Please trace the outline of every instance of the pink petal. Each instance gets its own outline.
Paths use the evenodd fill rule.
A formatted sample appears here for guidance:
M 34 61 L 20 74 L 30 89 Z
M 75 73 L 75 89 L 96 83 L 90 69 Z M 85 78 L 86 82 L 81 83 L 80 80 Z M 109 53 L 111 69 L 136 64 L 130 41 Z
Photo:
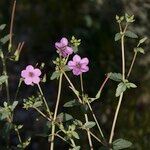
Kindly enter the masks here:
M 89 59 L 87 58 L 83 58 L 82 60 L 81 58 L 80 64 L 88 65 L 87 64 L 89 63 Z
M 29 65 L 26 67 L 26 71 L 31 71 L 31 73 L 34 69 L 35 68 L 31 65 Z
M 82 72 L 86 72 L 89 71 L 89 67 L 84 65 L 82 67 L 81 65 L 81 70 Z
M 67 46 L 68 45 L 68 41 L 67 38 L 63 37 L 60 42 L 64 45 L 62 46 Z
M 25 77 L 24 81 L 26 85 L 32 85 L 32 78 L 28 78 L 30 77 L 26 78 Z
M 60 42 L 56 42 L 55 44 L 55 48 L 58 49 L 59 49 L 63 46 L 62 45 Z
M 67 46 L 66 49 L 66 53 L 69 55 L 73 53 L 73 49 L 71 47 Z
M 76 63 L 72 61 L 69 61 L 68 64 L 69 69 L 74 69 L 72 68 L 76 67 Z
M 33 83 L 38 84 L 40 82 L 40 78 L 36 76 L 37 77 L 33 77 L 32 80 Z
M 36 76 L 40 76 L 41 74 L 41 70 L 37 68 L 35 70 L 34 68 L 34 73 Z
M 28 77 L 28 71 L 24 70 L 22 71 L 21 72 L 21 77 L 25 78 Z
M 81 57 L 80 56 L 76 54 L 73 58 L 73 61 L 76 62 L 80 62 L 81 61 Z
M 78 76 L 79 75 L 82 73 L 80 69 L 76 68 L 73 69 L 73 74 Z

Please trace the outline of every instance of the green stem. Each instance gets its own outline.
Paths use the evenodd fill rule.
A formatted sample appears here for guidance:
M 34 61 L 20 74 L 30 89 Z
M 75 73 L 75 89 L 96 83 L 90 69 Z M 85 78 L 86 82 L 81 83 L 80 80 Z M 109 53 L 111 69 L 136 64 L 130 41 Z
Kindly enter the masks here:
M 46 107 L 46 109 L 48 113 L 50 118 L 52 118 L 52 116 L 48 105 L 43 93 L 41 88 L 39 84 L 37 84 L 38 86 L 38 88 L 43 99 L 44 103 Z
M 87 133 L 89 144 L 91 150 L 93 150 L 93 146 L 90 133 L 90 131 L 89 133 L 90 129 L 87 129 Z M 88 115 L 86 114 L 84 114 L 86 122 L 88 122 Z
M 62 78 L 63 74 L 61 74 L 59 79 L 59 83 L 58 92 L 56 104 L 54 113 L 54 117 L 52 123 L 52 130 L 51 135 L 52 135 L 51 139 L 51 143 L 50 150 L 53 150 L 54 148 L 54 139 L 55 135 L 54 137 L 55 131 L 55 121 L 57 116 L 58 108 L 60 100 L 61 89 L 62 85 Z
M 42 111 L 35 107 L 33 107 L 34 109 L 46 119 L 49 121 L 51 121 L 51 119 L 45 115 Z
M 22 81 L 22 79 L 20 79 L 16 92 L 14 99 L 14 101 L 15 101 L 18 95 L 19 91 Z
M 132 62 L 129 69 L 126 79 L 127 78 L 130 76 L 135 60 L 137 55 L 137 52 L 135 52 L 133 57 Z
M 103 139 L 105 140 L 105 138 L 100 126 L 96 117 L 91 106 L 89 102 L 87 102 L 89 108 L 95 121 L 99 131 Z
M 72 146 L 73 148 L 77 146 L 76 145 L 73 139 L 70 139 L 70 140 L 72 144 Z
M 113 139 L 114 133 L 115 128 L 117 119 L 119 112 L 122 100 L 123 96 L 123 94 L 122 92 L 119 98 L 118 104 L 116 109 L 115 116 L 114 117 L 112 126 L 109 140 L 109 144 L 111 144 Z M 121 38 L 121 44 L 122 58 L 122 72 L 123 82 L 125 79 L 125 57 L 124 50 L 125 52 L 124 43 L 124 34 L 123 34 Z M 127 24 L 124 30 L 124 32 L 125 34 L 125 32 L 127 28 Z

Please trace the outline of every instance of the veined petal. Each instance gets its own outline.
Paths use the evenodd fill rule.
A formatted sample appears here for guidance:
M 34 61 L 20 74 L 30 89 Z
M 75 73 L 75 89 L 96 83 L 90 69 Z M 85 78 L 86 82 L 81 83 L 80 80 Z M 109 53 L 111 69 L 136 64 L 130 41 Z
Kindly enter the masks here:
M 89 59 L 87 58 L 83 58 L 82 60 L 81 58 L 80 64 L 88 65 L 89 61 Z
M 26 85 L 32 85 L 32 78 L 28 78 L 30 77 L 26 78 L 25 77 L 24 81 Z
M 24 70 L 22 71 L 21 72 L 21 77 L 25 78 L 28 77 L 28 71 Z
M 60 44 L 61 42 L 63 46 L 67 46 L 68 45 L 68 41 L 67 38 L 63 37 L 60 41 Z
M 73 61 L 76 62 L 80 62 L 81 61 L 81 57 L 80 56 L 76 54 L 73 58 Z
M 34 67 L 31 65 L 29 65 L 26 67 L 26 71 L 29 71 L 27 72 L 32 71 L 34 70 Z
M 80 69 L 76 68 L 73 68 L 73 74 L 78 76 L 79 75 L 82 73 Z
M 40 76 L 41 74 L 41 70 L 37 68 L 35 70 L 34 68 L 34 73 L 36 76 Z
M 74 69 L 72 68 L 76 67 L 76 63 L 73 61 L 69 61 L 68 64 L 69 69 Z
M 73 53 L 73 49 L 71 47 L 67 46 L 66 49 L 66 53 L 69 55 Z
M 89 71 L 89 67 L 85 65 L 82 65 L 81 67 L 81 71 L 84 72 L 85 72 Z
M 40 82 L 40 78 L 36 76 L 32 78 L 32 82 L 36 84 L 38 84 Z
M 55 48 L 58 49 L 59 49 L 63 46 L 62 45 L 60 42 L 56 42 L 55 44 Z

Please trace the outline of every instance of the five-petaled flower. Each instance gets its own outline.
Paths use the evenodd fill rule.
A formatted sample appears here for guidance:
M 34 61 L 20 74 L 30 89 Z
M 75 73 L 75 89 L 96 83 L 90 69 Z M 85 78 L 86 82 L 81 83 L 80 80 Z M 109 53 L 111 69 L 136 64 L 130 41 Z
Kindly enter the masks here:
M 73 70 L 73 74 L 75 75 L 79 75 L 83 73 L 88 71 L 89 69 L 89 67 L 87 66 L 89 62 L 88 58 L 84 58 L 80 59 L 82 58 L 78 55 L 75 55 L 73 58 L 73 60 L 68 62 L 68 65 L 69 69 Z
M 40 69 L 36 68 L 35 69 L 32 65 L 28 65 L 25 70 L 22 70 L 21 75 L 22 79 L 23 78 L 26 85 L 30 85 L 39 84 L 40 80 L 40 77 L 38 77 L 42 74 L 41 73 Z
M 68 47 L 68 42 L 67 38 L 63 37 L 60 41 L 61 42 L 56 42 L 55 45 L 55 49 L 56 47 L 57 51 L 61 56 L 66 57 L 71 54 L 73 53 L 73 49 L 69 46 Z

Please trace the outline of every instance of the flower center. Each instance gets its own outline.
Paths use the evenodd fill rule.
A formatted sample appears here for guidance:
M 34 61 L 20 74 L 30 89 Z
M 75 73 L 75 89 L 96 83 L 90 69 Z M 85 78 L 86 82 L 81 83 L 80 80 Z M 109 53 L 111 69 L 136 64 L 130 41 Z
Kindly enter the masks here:
M 76 66 L 79 70 L 81 68 L 81 64 L 80 63 L 76 63 Z
M 34 73 L 33 72 L 29 72 L 29 77 L 33 77 L 34 75 Z

